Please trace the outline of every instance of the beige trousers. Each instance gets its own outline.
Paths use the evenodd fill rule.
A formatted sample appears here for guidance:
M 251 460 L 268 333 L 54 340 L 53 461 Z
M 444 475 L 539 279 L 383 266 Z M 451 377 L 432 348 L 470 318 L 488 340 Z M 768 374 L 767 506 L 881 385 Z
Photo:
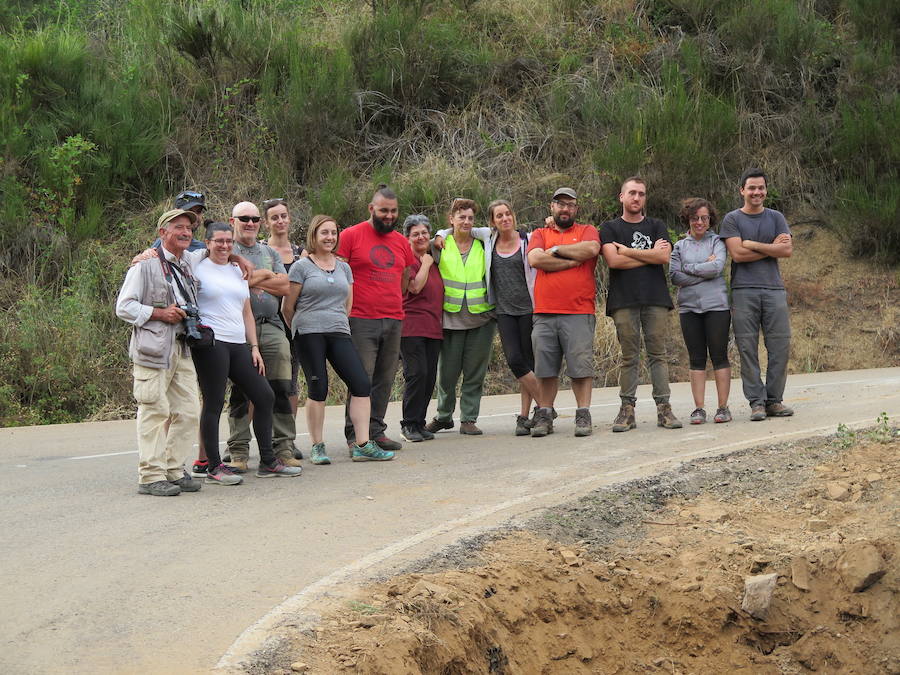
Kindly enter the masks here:
M 200 408 L 197 377 L 191 355 L 183 356 L 181 350 L 176 348 L 172 356 L 172 363 L 169 369 L 150 368 L 135 364 L 133 368 L 134 383 L 133 392 L 138 405 L 137 430 L 139 457 L 139 483 L 144 484 L 165 480 L 173 481 L 183 477 L 183 466 L 189 455 L 198 433 Z M 171 417 L 171 422 L 166 434 L 166 423 Z

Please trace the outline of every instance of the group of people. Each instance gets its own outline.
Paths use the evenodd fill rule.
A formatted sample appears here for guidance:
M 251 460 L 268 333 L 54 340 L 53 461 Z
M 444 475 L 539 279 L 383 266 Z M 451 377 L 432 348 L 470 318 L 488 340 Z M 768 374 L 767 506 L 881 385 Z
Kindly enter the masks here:
M 677 287 L 677 307 L 689 356 L 694 425 L 708 421 L 704 403 L 707 359 L 712 362 L 717 393 L 716 423 L 732 421 L 728 402 L 731 373 L 727 350 L 732 325 L 740 356 L 743 385 L 753 421 L 794 414 L 783 402 L 790 334 L 786 297 L 777 261 L 792 254 L 790 231 L 782 214 L 764 206 L 768 178 L 756 168 L 741 177 L 742 206 L 723 217 L 719 235 L 714 205 L 702 198 L 685 199 L 680 215 L 686 235 L 673 246 L 664 222 L 646 215 L 647 182 L 636 176 L 624 180 L 619 196 L 623 214 L 599 227 L 577 222 L 577 191 L 563 186 L 553 193 L 545 223 L 531 231 L 518 227 L 513 206 L 504 199 L 487 206 L 487 227 L 476 227 L 479 205 L 464 197 L 451 201 L 446 228 L 433 232 L 429 218 L 417 213 L 405 218 L 400 234 L 398 196 L 386 186 L 379 187 L 368 206 L 369 218 L 342 231 L 332 216 L 316 215 L 307 228 L 305 247 L 290 243 L 290 214 L 285 199 L 235 204 L 229 222 L 206 221 L 205 243 L 193 239 L 206 205 L 202 193 L 184 191 L 157 223 L 159 240 L 130 267 L 117 302 L 117 315 L 134 326 L 129 350 L 134 366 L 134 396 L 138 403 L 139 493 L 166 496 L 200 489 L 196 476 L 213 485 L 238 485 L 247 471 L 251 421 L 259 448 L 258 477 L 299 476 L 302 452 L 295 447 L 298 371 L 302 368 L 309 392 L 305 408 L 312 464 L 330 464 L 323 428 L 328 384 L 327 362 L 348 388 L 344 433 L 352 461 L 389 461 L 403 445 L 386 434 L 385 414 L 400 361 L 404 378 L 401 435 L 408 442 L 424 442 L 453 427 L 459 389 L 459 433 L 482 435 L 476 423 L 496 327 L 507 364 L 520 386 L 521 402 L 513 433 L 541 437 L 553 433 L 556 400 L 563 360 L 576 402 L 574 435 L 590 436 L 597 292 L 594 269 L 601 255 L 610 269 L 605 314 L 612 318 L 621 349 L 620 408 L 611 428 L 615 433 L 633 429 L 643 336 L 659 426 L 672 430 L 683 426 L 671 409 L 666 348 L 668 312 L 675 308 L 667 281 Z M 221 457 L 217 432 L 228 379 L 232 382 L 227 453 Z M 761 329 L 768 354 L 766 380 L 762 380 L 757 349 Z M 190 473 L 183 469 L 199 429 L 200 452 Z M 732 257 L 731 300 L 723 275 L 727 254 Z M 427 422 L 427 408 L 436 388 L 436 415 Z M 262 222 L 270 234 L 266 244 L 258 239 Z

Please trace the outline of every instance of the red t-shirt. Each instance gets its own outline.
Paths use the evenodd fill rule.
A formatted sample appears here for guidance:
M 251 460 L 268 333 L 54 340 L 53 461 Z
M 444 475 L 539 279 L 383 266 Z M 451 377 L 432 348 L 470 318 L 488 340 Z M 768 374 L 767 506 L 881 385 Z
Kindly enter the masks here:
M 370 222 L 364 221 L 341 232 L 336 254 L 347 261 L 354 275 L 353 300 L 350 317 L 372 319 L 388 318 L 402 320 L 404 316 L 401 289 L 401 280 L 405 269 L 413 264 L 414 257 L 407 239 L 395 231 L 385 234 L 377 233 Z
M 598 257 L 593 257 L 576 267 L 560 271 L 550 272 L 538 269 L 534 287 L 534 313 L 563 314 L 594 314 L 596 293 L 594 272 Z M 572 244 L 587 241 L 601 241 L 597 230 L 593 225 L 575 224 L 563 232 L 552 227 L 539 228 L 533 232 L 529 243 L 528 250 L 539 248 L 547 250 L 556 245 Z
M 429 269 L 425 286 L 418 294 L 406 293 L 403 303 L 405 316 L 402 327 L 402 337 L 424 337 L 436 339 L 443 339 L 442 321 L 443 313 L 444 285 L 437 264 L 433 264 Z M 410 271 L 412 276 L 418 273 L 421 267 L 421 262 L 417 257 Z

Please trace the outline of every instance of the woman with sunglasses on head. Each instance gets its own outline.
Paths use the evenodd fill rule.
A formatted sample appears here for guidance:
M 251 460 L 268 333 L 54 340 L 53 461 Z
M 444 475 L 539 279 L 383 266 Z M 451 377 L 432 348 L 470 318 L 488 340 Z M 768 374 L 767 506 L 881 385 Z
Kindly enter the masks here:
M 323 438 L 325 406 L 328 390 L 327 361 L 346 384 L 350 392 L 349 415 L 354 427 L 356 441 L 350 448 L 351 461 L 383 461 L 393 459 L 394 453 L 382 449 L 368 437 L 369 429 L 371 384 L 351 338 L 348 314 L 352 305 L 353 275 L 349 265 L 335 256 L 339 236 L 336 222 L 330 216 L 318 215 L 312 219 L 307 232 L 307 249 L 310 255 L 295 262 L 289 274 L 290 287 L 282 302 L 282 313 L 290 328 L 308 386 L 306 409 L 307 426 L 313 444 L 310 459 L 314 465 L 330 464 Z
M 703 424 L 708 419 L 704 408 L 707 354 L 712 363 L 719 405 L 713 419 L 717 424 L 733 420 L 728 405 L 731 376 L 731 370 L 727 352 L 731 319 L 727 289 L 723 274 L 726 258 L 726 246 L 713 230 L 717 222 L 716 210 L 710 202 L 701 198 L 691 198 L 683 201 L 679 216 L 687 231 L 685 237 L 676 242 L 671 254 L 669 272 L 670 279 L 678 289 L 677 299 L 681 326 L 690 361 L 690 381 L 695 408 L 690 417 L 690 424 Z
M 275 457 L 272 445 L 272 413 L 275 395 L 264 375 L 264 366 L 257 342 L 256 324 L 250 305 L 249 287 L 238 269 L 229 262 L 234 242 L 233 229 L 226 223 L 213 223 L 207 228 L 206 239 L 209 255 L 195 266 L 194 273 L 199 285 L 197 300 L 201 323 L 211 327 L 215 333 L 214 345 L 191 349 L 203 401 L 200 422 L 200 430 L 209 463 L 206 484 L 235 485 L 242 483 L 243 479 L 222 462 L 219 453 L 219 422 L 225 399 L 226 380 L 230 380 L 242 390 L 255 406 L 253 425 L 260 453 L 260 462 L 256 475 L 261 478 L 298 476 L 302 470 L 298 467 L 288 467 Z

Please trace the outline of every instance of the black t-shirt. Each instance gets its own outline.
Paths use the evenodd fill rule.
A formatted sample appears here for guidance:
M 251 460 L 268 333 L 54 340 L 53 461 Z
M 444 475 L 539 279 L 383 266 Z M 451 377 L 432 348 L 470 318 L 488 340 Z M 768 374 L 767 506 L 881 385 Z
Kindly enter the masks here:
M 617 309 L 641 306 L 661 306 L 672 309 L 673 304 L 668 288 L 664 265 L 650 264 L 631 269 L 610 269 L 610 274 L 606 313 L 609 317 Z M 619 217 L 601 224 L 600 233 L 602 245 L 618 242 L 634 249 L 651 249 L 656 241 L 661 238 L 671 243 L 667 230 L 663 222 L 654 218 L 646 217 L 639 223 L 629 223 Z

